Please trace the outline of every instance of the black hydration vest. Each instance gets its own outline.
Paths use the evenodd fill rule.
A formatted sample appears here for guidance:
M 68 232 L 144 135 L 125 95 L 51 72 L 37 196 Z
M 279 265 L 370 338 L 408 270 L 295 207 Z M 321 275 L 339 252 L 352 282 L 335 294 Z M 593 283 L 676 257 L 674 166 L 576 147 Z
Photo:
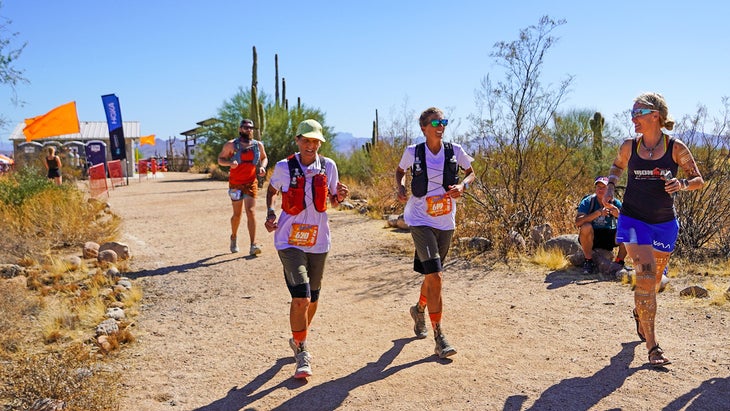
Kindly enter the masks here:
M 411 171 L 412 176 L 411 187 L 412 194 L 417 197 L 422 197 L 427 194 L 428 184 L 427 168 L 425 155 L 426 143 L 418 143 L 415 148 L 415 159 Z M 442 185 L 447 192 L 449 190 L 449 186 L 457 184 L 459 180 L 458 173 L 458 164 L 454 152 L 453 147 L 451 143 L 444 143 L 444 161 Z

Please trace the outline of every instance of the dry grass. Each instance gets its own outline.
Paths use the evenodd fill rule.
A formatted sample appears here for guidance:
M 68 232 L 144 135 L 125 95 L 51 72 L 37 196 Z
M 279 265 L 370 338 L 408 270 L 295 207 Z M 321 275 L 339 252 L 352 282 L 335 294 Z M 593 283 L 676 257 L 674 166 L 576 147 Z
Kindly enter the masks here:
M 2 380 L 10 382 L 0 386 L 0 398 L 7 400 L 6 410 L 26 410 L 37 400 L 46 398 L 62 400 L 66 403 L 66 410 L 117 410 L 120 386 L 120 376 L 107 370 L 94 360 L 88 348 L 80 344 L 74 344 L 59 352 L 33 354 L 13 362 L 2 370 Z
M 27 176 L 28 183 L 24 180 L 17 182 L 8 176 L 0 177 L 0 224 L 3 228 L 4 240 L 0 245 L 0 262 L 20 262 L 25 259 L 38 260 L 53 250 L 58 250 L 69 247 L 78 247 L 89 241 L 101 243 L 115 239 L 119 233 L 121 221 L 120 217 L 110 212 L 106 203 L 86 198 L 85 194 L 72 185 L 65 185 L 61 187 L 47 186 L 36 188 L 34 184 L 39 184 Z
M 110 335 L 103 347 L 95 342 L 95 327 L 107 317 L 105 312 L 112 302 L 122 302 L 128 318 L 134 315 L 143 293 L 137 288 L 125 291 L 114 287 L 117 279 L 105 275 L 105 267 L 83 261 L 79 267 L 72 266 L 67 258 L 59 255 L 70 247 L 77 250 L 87 241 L 104 242 L 112 240 L 118 235 L 121 219 L 109 211 L 107 204 L 86 197 L 71 184 L 55 187 L 26 173 L 0 179 L 0 225 L 4 227 L 3 240 L 0 244 L 0 263 L 17 263 L 25 268 L 25 277 L 0 281 L 0 353 L 0 404 L 7 410 L 26 410 L 36 401 L 46 398 L 64 400 L 67 410 L 107 410 L 118 409 L 119 376 L 103 370 L 104 355 L 134 341 L 130 320 L 120 322 L 120 332 Z M 117 268 L 125 270 L 126 264 L 120 264 Z
M 569 263 L 562 251 L 555 247 L 546 250 L 540 246 L 531 258 L 531 261 L 536 264 L 543 266 L 551 270 L 557 270 L 565 268 Z
M 27 342 L 28 338 L 28 331 L 31 327 L 33 317 L 38 315 L 42 308 L 42 303 L 40 299 L 27 293 L 24 286 L 20 285 L 16 282 L 5 280 L 0 280 L 0 320 L 0 359 L 7 359 L 18 353 Z
M 39 269 L 29 272 L 27 283 L 31 288 L 10 280 L 0 282 L 0 312 L 5 313 L 0 319 L 0 355 L 6 364 L 0 386 L 0 404 L 5 404 L 8 410 L 26 409 L 33 401 L 44 398 L 61 399 L 67 403 L 67 409 L 84 410 L 97 410 L 116 409 L 118 376 L 102 371 L 100 365 L 104 356 L 135 340 L 130 330 L 133 324 L 130 319 L 119 322 L 120 331 L 109 336 L 104 346 L 95 342 L 95 328 L 106 316 L 106 310 L 111 302 L 120 301 L 130 310 L 124 310 L 128 318 L 133 316 L 143 293 L 137 288 L 124 292 L 113 288 L 117 278 L 109 278 L 98 268 L 72 271 L 59 259 L 51 259 Z

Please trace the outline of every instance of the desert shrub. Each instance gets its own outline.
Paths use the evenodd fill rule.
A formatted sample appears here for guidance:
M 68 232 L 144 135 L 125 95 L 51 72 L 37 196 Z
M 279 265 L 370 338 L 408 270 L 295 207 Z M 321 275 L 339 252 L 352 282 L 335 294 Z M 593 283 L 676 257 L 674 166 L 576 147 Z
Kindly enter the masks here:
M 0 178 L 0 224 L 3 228 L 3 240 L 0 244 L 0 261 L 11 262 L 26 258 L 39 258 L 53 249 L 82 245 L 86 240 L 102 243 L 118 237 L 121 221 L 119 217 L 109 211 L 105 203 L 87 197 L 73 185 L 67 184 L 57 187 L 28 168 Z
M 702 189 L 679 193 L 675 200 L 680 226 L 676 253 L 691 261 L 697 262 L 709 258 L 722 257 L 726 258 L 730 256 L 729 238 L 730 234 L 726 217 L 730 212 L 730 160 L 728 156 L 728 147 L 730 143 L 730 136 L 727 132 L 728 120 L 730 116 L 730 101 L 725 97 L 723 118 L 709 119 L 705 108 L 700 107 L 694 115 L 684 117 L 678 125 L 676 134 L 687 144 L 693 154 L 706 185 Z M 678 178 L 685 177 L 680 170 Z
M 38 193 L 55 188 L 53 182 L 41 174 L 40 170 L 32 167 L 22 167 L 17 172 L 5 174 L 0 177 L 0 202 L 13 206 L 20 206 Z
M 338 161 L 338 169 L 342 175 L 352 181 L 350 187 L 352 198 L 366 198 L 372 215 L 377 218 L 381 218 L 385 215 L 402 212 L 403 206 L 397 200 L 395 189 L 395 171 L 403 152 L 404 147 L 396 145 L 387 141 L 378 141 L 374 146 L 370 146 L 369 150 L 362 149 L 354 153 L 349 158 Z
M 28 410 L 35 401 L 48 398 L 65 402 L 67 410 L 117 410 L 121 378 L 117 374 L 101 367 L 94 363 L 87 347 L 79 344 L 70 347 L 62 352 L 35 354 L 17 359 L 2 369 L 2 379 L 3 383 L 0 387 L 0 399 L 6 402 L 4 410 Z

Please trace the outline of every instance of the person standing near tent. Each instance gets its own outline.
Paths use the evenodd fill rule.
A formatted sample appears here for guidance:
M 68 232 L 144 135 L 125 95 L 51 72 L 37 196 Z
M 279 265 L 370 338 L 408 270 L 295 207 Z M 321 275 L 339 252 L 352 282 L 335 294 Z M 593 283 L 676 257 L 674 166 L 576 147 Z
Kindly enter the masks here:
M 50 146 L 47 150 L 47 154 L 44 158 L 44 165 L 47 171 L 47 177 L 55 182 L 56 185 L 62 185 L 62 176 L 61 172 L 62 164 L 60 157 L 56 155 L 55 147 Z

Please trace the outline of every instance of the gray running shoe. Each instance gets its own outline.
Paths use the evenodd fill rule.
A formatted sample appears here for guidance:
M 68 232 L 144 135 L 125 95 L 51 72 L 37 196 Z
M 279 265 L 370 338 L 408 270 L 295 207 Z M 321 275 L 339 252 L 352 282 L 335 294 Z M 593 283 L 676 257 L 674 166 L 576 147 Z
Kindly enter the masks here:
M 298 345 L 295 343 L 293 338 L 289 338 L 289 345 L 293 352 L 296 363 L 296 370 L 293 378 L 300 379 L 306 378 L 312 375 L 311 364 L 311 354 L 307 350 L 306 342 L 303 342 Z
M 250 247 L 250 252 L 248 253 L 252 256 L 258 255 L 261 254 L 262 250 L 261 249 L 258 245 L 254 244 L 253 243 Z
M 300 346 L 298 346 L 295 342 L 293 338 L 290 338 L 289 341 L 290 348 L 291 348 L 295 357 L 300 351 Z M 301 351 L 307 351 L 307 349 L 306 342 L 302 342 L 301 345 Z
M 303 379 L 312 376 L 311 361 L 312 358 L 310 353 L 308 351 L 299 349 L 301 350 L 295 355 L 296 363 L 296 370 L 294 376 L 295 379 Z
M 439 333 L 439 334 L 435 336 L 435 354 L 439 356 L 439 357 L 443 359 L 451 356 L 457 353 L 457 352 L 448 342 L 445 338 L 444 335 Z
M 426 338 L 428 334 L 425 319 L 425 312 L 419 311 L 418 309 L 418 305 L 413 305 L 415 306 L 410 307 L 410 314 L 414 321 L 414 332 L 417 338 L 421 339 Z
M 232 237 L 230 239 L 230 249 L 231 253 L 235 253 L 239 252 L 239 249 L 237 245 L 237 239 Z

